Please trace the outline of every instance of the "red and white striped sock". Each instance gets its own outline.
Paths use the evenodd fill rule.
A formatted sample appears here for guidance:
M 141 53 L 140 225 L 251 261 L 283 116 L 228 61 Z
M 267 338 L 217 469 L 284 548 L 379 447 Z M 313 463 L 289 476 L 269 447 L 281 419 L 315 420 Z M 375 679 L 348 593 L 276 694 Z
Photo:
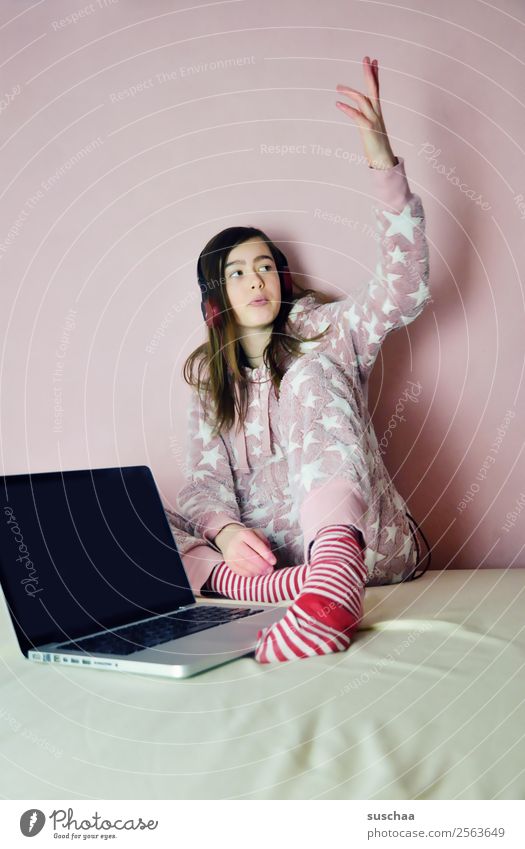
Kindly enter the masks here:
M 292 601 L 299 595 L 311 566 L 310 564 L 280 568 L 268 575 L 259 575 L 252 577 L 241 576 L 233 571 L 223 560 L 214 567 L 208 579 L 200 591 L 204 596 L 208 590 L 217 593 L 227 598 L 251 602 L 260 602 L 275 603 L 281 601 Z
M 301 593 L 281 620 L 259 632 L 255 652 L 255 660 L 262 663 L 292 660 L 346 650 L 362 618 L 367 570 L 364 561 L 364 546 L 360 531 L 349 525 L 336 524 L 325 527 L 318 532 L 312 546 L 310 568 Z

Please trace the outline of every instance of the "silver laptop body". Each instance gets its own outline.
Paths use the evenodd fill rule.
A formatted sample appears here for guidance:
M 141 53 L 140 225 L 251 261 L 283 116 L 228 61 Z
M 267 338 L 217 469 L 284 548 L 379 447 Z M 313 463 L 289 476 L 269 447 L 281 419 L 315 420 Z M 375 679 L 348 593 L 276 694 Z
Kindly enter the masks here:
M 0 534 L 0 580 L 21 652 L 31 661 L 178 678 L 184 678 L 254 652 L 258 631 L 282 618 L 284 608 L 232 602 L 225 604 L 197 603 L 189 583 L 152 474 L 147 465 L 0 476 L 2 487 Z

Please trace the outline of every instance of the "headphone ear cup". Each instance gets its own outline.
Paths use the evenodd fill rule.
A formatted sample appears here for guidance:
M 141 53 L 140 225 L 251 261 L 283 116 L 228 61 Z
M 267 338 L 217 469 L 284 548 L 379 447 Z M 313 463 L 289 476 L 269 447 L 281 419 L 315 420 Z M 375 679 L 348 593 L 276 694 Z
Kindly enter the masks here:
M 204 319 L 208 327 L 213 328 L 219 327 L 220 323 L 220 308 L 216 305 L 212 303 L 209 298 L 205 303 L 201 304 Z

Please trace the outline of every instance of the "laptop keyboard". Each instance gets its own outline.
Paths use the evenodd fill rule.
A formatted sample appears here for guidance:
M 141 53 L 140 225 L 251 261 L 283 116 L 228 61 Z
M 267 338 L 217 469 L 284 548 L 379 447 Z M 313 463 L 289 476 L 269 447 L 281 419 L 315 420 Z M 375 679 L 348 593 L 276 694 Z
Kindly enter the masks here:
M 253 608 L 212 605 L 200 605 L 176 615 L 159 617 L 144 623 L 127 626 L 116 631 L 68 642 L 55 647 L 54 652 L 63 647 L 73 650 L 84 650 L 89 653 L 126 655 L 226 623 L 262 612 L 264 608 Z

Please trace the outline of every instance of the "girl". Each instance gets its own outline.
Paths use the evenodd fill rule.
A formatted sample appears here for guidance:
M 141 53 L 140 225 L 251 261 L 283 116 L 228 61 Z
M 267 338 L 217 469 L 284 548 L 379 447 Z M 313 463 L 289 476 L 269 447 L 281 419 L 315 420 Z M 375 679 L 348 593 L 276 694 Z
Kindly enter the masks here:
M 347 649 L 362 618 L 364 586 L 396 583 L 411 578 L 419 562 L 419 545 L 408 521 L 409 515 L 384 466 L 367 407 L 367 382 L 385 334 L 415 320 L 429 300 L 429 262 L 421 199 L 409 189 L 402 157 L 394 157 L 386 132 L 379 99 L 378 62 L 362 60 L 369 97 L 340 84 L 337 90 L 355 99 L 359 109 L 337 101 L 337 106 L 357 122 L 370 168 L 371 188 L 381 199 L 374 211 L 381 250 L 380 261 L 361 305 L 351 297 L 335 303 L 309 289 L 295 292 L 285 256 L 263 231 L 249 227 L 231 227 L 209 240 L 197 263 L 203 315 L 208 328 L 208 340 L 189 356 L 184 368 L 184 379 L 195 388 L 189 415 L 189 477 L 177 498 L 177 507 L 184 520 L 184 538 L 176 537 L 192 587 L 197 593 L 253 602 L 293 601 L 282 620 L 259 632 L 254 656 L 258 662 L 283 661 Z

